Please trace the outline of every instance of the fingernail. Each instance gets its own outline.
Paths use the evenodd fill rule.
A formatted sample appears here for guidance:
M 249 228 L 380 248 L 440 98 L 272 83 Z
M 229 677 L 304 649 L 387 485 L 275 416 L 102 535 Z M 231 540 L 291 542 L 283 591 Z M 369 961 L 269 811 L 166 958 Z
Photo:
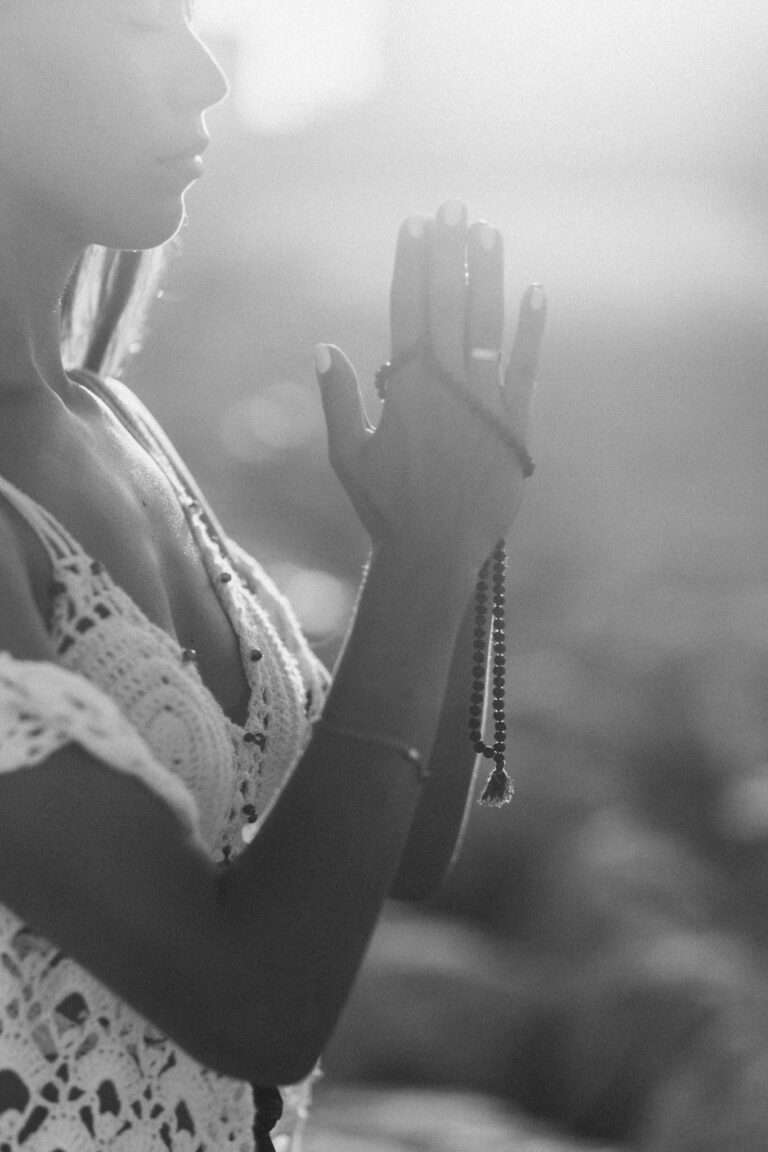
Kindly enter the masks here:
M 318 375 L 323 376 L 329 371 L 332 365 L 332 358 L 328 345 L 321 343 L 314 348 L 314 364 Z
M 479 236 L 481 245 L 487 252 L 491 252 L 494 248 L 496 243 L 497 233 L 496 229 L 487 224 L 483 224 L 479 231 Z
M 408 233 L 412 239 L 418 239 L 424 234 L 424 222 L 422 218 L 418 216 L 412 216 L 407 220 L 406 225 Z
M 530 306 L 532 311 L 538 311 L 542 309 L 545 299 L 545 295 L 542 286 L 538 284 L 533 284 L 530 299 Z
M 460 201 L 456 200 L 452 200 L 445 203 L 440 210 L 441 217 L 444 224 L 448 227 L 452 228 L 458 226 L 463 217 L 464 207 Z

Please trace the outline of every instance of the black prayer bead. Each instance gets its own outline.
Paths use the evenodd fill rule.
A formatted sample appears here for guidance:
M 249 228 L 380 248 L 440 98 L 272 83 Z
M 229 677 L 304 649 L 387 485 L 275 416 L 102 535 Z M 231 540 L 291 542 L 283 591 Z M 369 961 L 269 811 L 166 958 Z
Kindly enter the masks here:
M 475 752 L 493 760 L 500 769 L 504 770 L 507 726 L 504 699 L 506 676 L 506 643 L 504 614 L 506 555 L 504 541 L 499 541 L 491 558 L 482 566 L 475 590 L 475 611 L 472 676 L 468 724 L 470 741 Z M 481 721 L 486 688 L 486 638 L 489 612 L 491 617 L 490 644 L 492 654 L 491 696 L 494 725 L 494 740 L 491 746 L 482 739 Z M 493 592 L 489 598 L 489 576 Z

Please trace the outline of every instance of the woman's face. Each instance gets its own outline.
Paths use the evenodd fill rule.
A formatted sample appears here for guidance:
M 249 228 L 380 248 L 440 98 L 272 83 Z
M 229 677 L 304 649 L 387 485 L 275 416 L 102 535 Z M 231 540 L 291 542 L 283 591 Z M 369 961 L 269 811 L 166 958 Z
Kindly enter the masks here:
M 191 28 L 187 0 L 0 0 L 0 227 L 5 204 L 31 212 L 37 221 L 49 221 L 78 246 L 94 243 L 116 248 L 148 248 L 163 242 L 176 232 L 184 216 L 183 193 L 195 176 L 194 154 L 203 150 L 204 111 L 227 95 L 223 74 Z M 164 162 L 189 148 L 186 162 Z

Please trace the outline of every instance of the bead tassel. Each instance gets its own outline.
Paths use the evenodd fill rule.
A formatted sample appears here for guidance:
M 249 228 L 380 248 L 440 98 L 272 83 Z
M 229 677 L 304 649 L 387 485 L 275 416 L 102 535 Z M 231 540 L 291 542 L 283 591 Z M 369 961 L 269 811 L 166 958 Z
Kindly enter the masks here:
M 475 621 L 473 639 L 472 691 L 470 695 L 469 718 L 469 739 L 476 753 L 494 761 L 494 768 L 488 779 L 480 799 L 480 804 L 501 807 L 512 799 L 513 787 L 506 769 L 505 671 L 506 665 L 505 612 L 505 586 L 506 554 L 505 543 L 501 539 L 480 572 L 475 593 Z M 491 695 L 494 726 L 494 741 L 491 746 L 482 739 L 482 721 L 486 674 L 486 641 L 489 611 L 491 616 L 491 642 L 492 658 Z M 489 576 L 491 581 L 491 593 L 489 605 Z

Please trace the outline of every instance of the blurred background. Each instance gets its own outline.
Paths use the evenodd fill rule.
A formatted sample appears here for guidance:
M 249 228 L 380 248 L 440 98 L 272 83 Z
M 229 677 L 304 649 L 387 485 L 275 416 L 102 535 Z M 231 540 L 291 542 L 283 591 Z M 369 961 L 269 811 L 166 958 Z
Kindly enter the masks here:
M 372 416 L 378 412 L 371 376 L 388 354 L 387 303 L 394 239 L 402 218 L 456 196 L 505 233 L 510 328 L 524 286 L 543 280 L 550 300 L 533 446 L 538 465 L 510 543 L 508 693 L 516 799 L 508 810 L 475 810 L 460 863 L 440 895 L 423 907 L 390 906 L 331 1047 L 306 1152 L 489 1149 L 637 1148 L 649 1152 L 764 1152 L 768 1144 L 768 411 L 768 132 L 768 7 L 756 0 L 369 0 L 198 0 L 201 29 L 232 79 L 231 98 L 209 116 L 214 140 L 142 354 L 126 375 L 166 425 L 228 526 L 286 590 L 320 656 L 332 664 L 348 618 L 367 543 L 329 466 L 310 352 L 319 339 L 341 344 L 357 366 Z

